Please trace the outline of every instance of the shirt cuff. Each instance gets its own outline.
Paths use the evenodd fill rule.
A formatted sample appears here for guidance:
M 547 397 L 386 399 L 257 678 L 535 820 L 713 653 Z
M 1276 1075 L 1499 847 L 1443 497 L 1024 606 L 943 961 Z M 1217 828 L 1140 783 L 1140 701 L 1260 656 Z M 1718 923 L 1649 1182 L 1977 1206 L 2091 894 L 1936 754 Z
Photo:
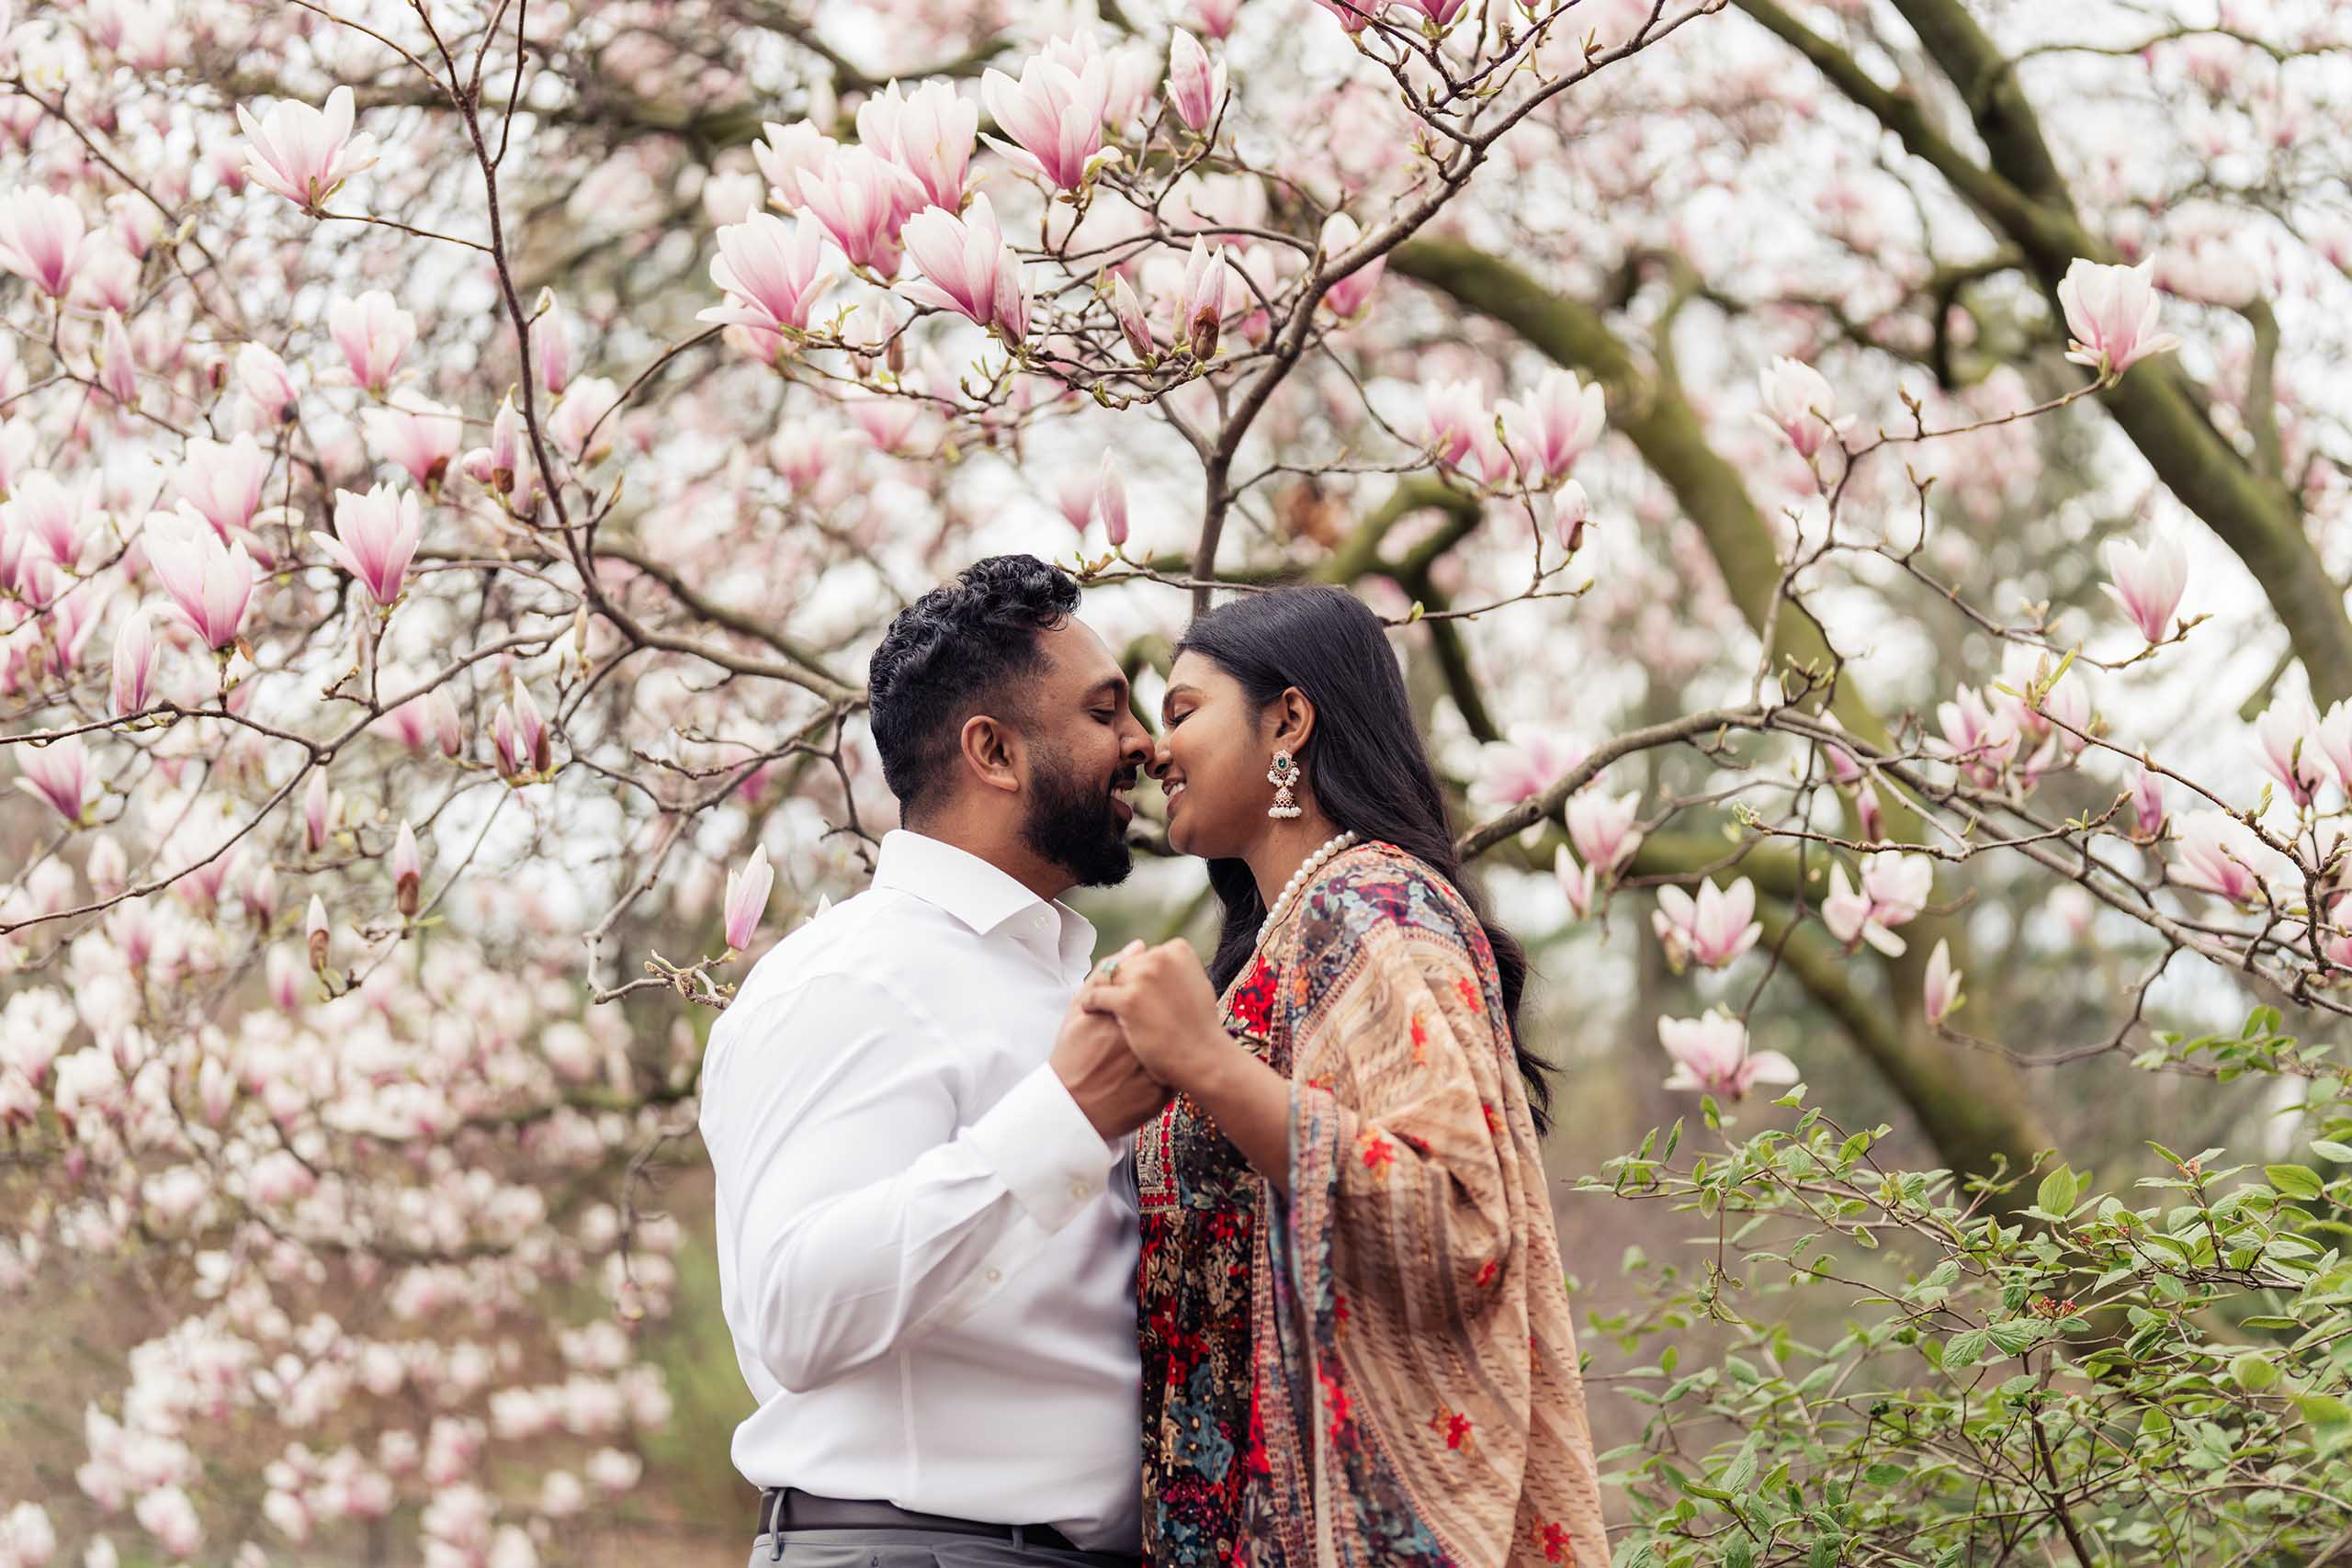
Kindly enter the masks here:
M 1048 1063 L 1022 1079 L 968 1129 L 968 1137 L 1024 1211 L 1049 1233 L 1063 1228 L 1087 1202 L 1102 1193 L 1117 1150 L 1102 1138 Z

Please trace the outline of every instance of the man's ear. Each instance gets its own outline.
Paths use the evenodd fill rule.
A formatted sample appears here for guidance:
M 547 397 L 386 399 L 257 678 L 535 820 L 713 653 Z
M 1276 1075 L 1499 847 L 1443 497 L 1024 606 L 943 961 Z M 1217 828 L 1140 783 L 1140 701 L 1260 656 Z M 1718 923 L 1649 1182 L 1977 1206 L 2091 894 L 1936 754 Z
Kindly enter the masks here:
M 1287 750 L 1295 755 L 1301 752 L 1311 736 L 1316 720 L 1315 706 L 1303 692 L 1294 686 L 1285 689 L 1269 706 L 1268 716 L 1272 721 L 1272 746 L 1279 750 Z
M 982 786 L 1016 794 L 1021 787 L 1022 744 L 1018 732 L 996 717 L 982 714 L 967 717 L 958 735 L 963 763 Z

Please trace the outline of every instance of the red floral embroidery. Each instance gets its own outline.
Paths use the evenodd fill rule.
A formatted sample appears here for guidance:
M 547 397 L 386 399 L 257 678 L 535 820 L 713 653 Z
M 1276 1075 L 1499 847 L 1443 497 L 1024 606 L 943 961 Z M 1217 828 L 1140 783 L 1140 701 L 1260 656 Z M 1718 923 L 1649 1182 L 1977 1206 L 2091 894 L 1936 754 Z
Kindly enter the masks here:
M 1368 1129 L 1359 1136 L 1360 1157 L 1366 1168 L 1384 1179 L 1396 1157 L 1394 1146 L 1375 1130 Z
M 1468 1452 L 1474 1451 L 1473 1419 L 1441 1404 L 1428 1427 L 1443 1438 L 1449 1450 Z
M 1479 1269 L 1474 1281 L 1476 1286 L 1482 1289 L 1493 1283 L 1500 1272 L 1500 1259 L 1487 1259 Z
M 1499 1136 L 1502 1131 L 1500 1118 L 1493 1103 L 1482 1101 L 1482 1111 L 1490 1134 Z
M 1455 985 L 1466 1007 L 1475 1014 L 1482 1014 L 1484 1010 L 1483 998 L 1476 984 L 1467 976 L 1456 976 Z
M 1333 1297 L 1335 1328 L 1343 1327 L 1350 1322 L 1350 1307 L 1349 1301 L 1345 1294 L 1335 1290 Z
M 1424 1019 L 1417 1013 L 1410 1021 L 1410 1033 L 1412 1058 L 1417 1066 L 1426 1065 L 1427 1055 L 1427 1032 Z
M 1279 972 L 1261 958 L 1249 975 L 1232 995 L 1229 1009 L 1232 1018 L 1250 1035 L 1263 1037 L 1269 1032 L 1278 986 Z
M 1345 1389 L 1328 1367 L 1317 1371 L 1318 1380 L 1324 1391 L 1330 1431 L 1335 1439 L 1340 1437 L 1350 1419 L 1352 1404 Z
M 1555 1520 L 1542 1523 L 1537 1532 L 1546 1561 L 1556 1563 L 1565 1562 L 1574 1563 L 1574 1554 L 1569 1534 L 1564 1526 Z

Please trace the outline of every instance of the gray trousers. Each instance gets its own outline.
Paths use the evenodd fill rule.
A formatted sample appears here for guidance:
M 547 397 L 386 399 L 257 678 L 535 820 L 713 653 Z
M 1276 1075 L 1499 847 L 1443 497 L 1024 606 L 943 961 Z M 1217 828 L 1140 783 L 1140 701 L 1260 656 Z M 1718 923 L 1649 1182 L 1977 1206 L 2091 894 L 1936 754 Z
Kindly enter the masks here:
M 1017 1547 L 1009 1540 L 934 1530 L 901 1529 L 813 1529 L 784 1531 L 781 1556 L 775 1556 L 776 1541 L 767 1533 L 756 1536 L 748 1568 L 1136 1568 L 1136 1558 L 1117 1553 L 1068 1550 L 1031 1544 Z

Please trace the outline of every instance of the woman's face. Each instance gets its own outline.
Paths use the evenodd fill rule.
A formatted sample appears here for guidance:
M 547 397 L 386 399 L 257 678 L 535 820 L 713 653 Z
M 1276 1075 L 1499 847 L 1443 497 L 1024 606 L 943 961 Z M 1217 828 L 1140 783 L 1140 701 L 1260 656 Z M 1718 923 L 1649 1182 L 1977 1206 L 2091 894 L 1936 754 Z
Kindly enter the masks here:
M 1207 657 L 1188 650 L 1176 657 L 1162 704 L 1161 730 L 1150 772 L 1166 788 L 1170 846 L 1180 852 L 1208 859 L 1235 858 L 1266 826 L 1273 791 L 1266 777 L 1273 751 L 1239 683 Z

